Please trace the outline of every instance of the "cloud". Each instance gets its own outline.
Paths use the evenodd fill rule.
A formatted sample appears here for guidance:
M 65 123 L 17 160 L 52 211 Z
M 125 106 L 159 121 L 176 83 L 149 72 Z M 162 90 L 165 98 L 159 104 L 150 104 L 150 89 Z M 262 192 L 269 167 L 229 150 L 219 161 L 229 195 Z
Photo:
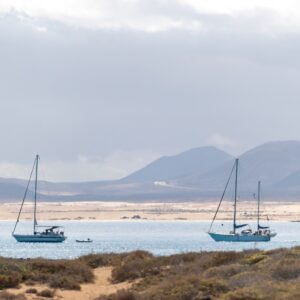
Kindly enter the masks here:
M 37 19 L 43 18 L 64 23 L 72 26 L 101 29 L 129 29 L 152 32 L 177 28 L 191 28 L 195 27 L 194 21 L 190 21 L 186 14 L 188 11 L 188 17 L 193 10 L 187 6 L 179 3 L 176 1 L 166 0 L 162 1 L 158 0 L 145 1 L 103 0 L 100 1 L 90 0 L 64 1 L 28 1 L 24 2 L 16 0 L 11 1 L 2 1 L 0 5 L 0 12 L 7 13 L 14 13 L 19 15 Z
M 108 180 L 115 179 L 119 179 L 138 169 L 143 167 L 158 157 L 152 153 L 142 153 L 118 151 L 114 151 L 105 157 L 89 157 L 81 155 L 75 160 L 66 162 L 67 161 L 45 161 L 41 158 L 39 169 L 39 180 L 58 181 L 67 181 L 71 182 L 80 181 Z M 31 164 L 20 164 L 13 162 L 5 162 L 3 160 L 0 164 L 0 177 L 9 178 L 19 178 L 28 179 L 32 166 Z
M 232 150 L 237 148 L 238 145 L 237 142 L 230 138 L 225 136 L 218 133 L 214 133 L 207 139 L 207 143 L 208 145 L 212 145 L 225 150 L 232 152 Z
M 39 32 L 47 32 L 47 28 L 42 26 L 38 26 L 37 28 L 36 26 L 36 30 Z
M 268 32 L 282 30 L 294 31 L 299 30 L 300 4 L 296 1 L 244 1 L 230 0 L 225 2 L 220 0 L 207 1 L 191 0 L 76 0 L 72 1 L 62 0 L 46 0 L 42 1 L 34 0 L 2 0 L 0 4 L 0 13 L 14 13 L 22 17 L 26 16 L 33 19 L 46 19 L 63 23 L 71 26 L 107 30 L 132 30 L 152 32 L 181 29 L 186 30 L 206 31 L 211 29 L 220 30 L 234 30 L 234 25 L 240 24 L 244 27 L 252 28 Z M 224 23 L 219 21 L 223 19 L 232 20 Z
M 239 153 L 262 142 L 281 139 L 299 139 L 300 126 L 298 120 L 299 102 L 296 96 L 300 93 L 298 80 L 300 71 L 299 51 L 300 41 L 296 26 L 291 29 L 284 13 L 260 6 L 223 11 L 208 7 L 197 7 L 200 2 L 174 1 L 72 1 L 72 5 L 65 1 L 13 1 L 0 1 L 0 43 L 1 49 L 0 68 L 0 115 L 2 175 L 26 178 L 35 153 L 40 153 L 47 167 L 45 172 L 52 180 L 95 180 L 121 177 L 161 155 L 169 155 L 191 148 L 213 143 L 233 153 Z M 177 25 L 162 25 L 163 20 L 173 23 Z

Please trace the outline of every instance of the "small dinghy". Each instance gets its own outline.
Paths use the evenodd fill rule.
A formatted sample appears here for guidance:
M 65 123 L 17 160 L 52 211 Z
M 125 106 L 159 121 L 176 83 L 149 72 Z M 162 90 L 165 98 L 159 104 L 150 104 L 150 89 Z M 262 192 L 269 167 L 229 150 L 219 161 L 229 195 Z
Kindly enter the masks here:
M 79 243 L 90 243 L 94 241 L 89 238 L 86 239 L 81 240 L 77 240 L 76 238 L 76 242 Z

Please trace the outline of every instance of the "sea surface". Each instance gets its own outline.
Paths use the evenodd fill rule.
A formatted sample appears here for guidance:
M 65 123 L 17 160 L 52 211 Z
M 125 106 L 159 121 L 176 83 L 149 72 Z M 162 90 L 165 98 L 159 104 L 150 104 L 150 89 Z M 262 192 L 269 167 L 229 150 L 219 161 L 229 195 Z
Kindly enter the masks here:
M 125 252 L 140 249 L 149 251 L 156 255 L 166 255 L 194 251 L 206 251 L 231 250 L 240 251 L 244 249 L 270 249 L 282 247 L 291 247 L 300 245 L 300 223 L 296 222 L 268 222 L 268 225 L 279 234 L 269 242 L 257 243 L 235 243 L 215 242 L 209 237 L 207 233 L 210 223 L 206 221 L 159 221 L 137 220 L 103 221 L 94 221 L 57 221 L 41 222 L 40 225 L 61 225 L 65 227 L 65 234 L 68 238 L 64 243 L 58 244 L 28 243 L 17 243 L 11 235 L 11 233 L 15 223 L 11 221 L 0 221 L 0 256 L 22 258 L 26 258 L 41 257 L 54 259 L 65 258 L 74 258 L 90 253 Z M 18 223 L 17 233 L 32 233 L 32 222 L 27 221 Z M 232 222 L 217 222 L 214 226 L 215 231 L 220 230 L 227 232 L 231 229 Z M 85 239 L 90 237 L 94 243 L 76 243 L 76 239 Z M 251 227 L 255 227 L 255 223 L 250 223 Z

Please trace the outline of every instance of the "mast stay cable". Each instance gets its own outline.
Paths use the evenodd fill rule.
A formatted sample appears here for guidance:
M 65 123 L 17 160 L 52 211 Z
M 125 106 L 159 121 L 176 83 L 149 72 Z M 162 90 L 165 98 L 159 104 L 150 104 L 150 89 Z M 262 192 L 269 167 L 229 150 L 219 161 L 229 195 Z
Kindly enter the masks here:
M 33 172 L 35 168 L 36 163 L 36 159 L 35 158 L 34 162 L 30 175 L 26 188 L 23 198 L 22 202 L 18 215 L 17 220 L 14 227 L 12 234 L 14 234 L 15 231 L 20 218 L 20 217 L 24 203 L 26 199 L 29 188 L 29 187 L 33 173 Z
M 209 229 L 208 233 L 209 232 L 211 232 L 212 227 L 217 215 L 220 208 L 222 202 L 224 198 L 229 184 L 234 170 L 236 165 L 236 164 L 235 162 L 232 168 L 228 179 L 226 183 L 225 188 L 222 195 L 220 200 L 218 206 L 211 223 Z

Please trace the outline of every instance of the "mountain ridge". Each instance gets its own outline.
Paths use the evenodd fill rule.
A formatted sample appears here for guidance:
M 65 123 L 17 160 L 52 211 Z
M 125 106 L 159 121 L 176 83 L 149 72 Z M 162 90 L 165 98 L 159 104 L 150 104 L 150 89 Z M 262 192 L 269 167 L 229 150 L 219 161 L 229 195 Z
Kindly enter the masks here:
M 163 156 L 152 162 L 141 169 L 121 179 L 120 182 L 134 182 L 149 181 L 170 180 L 190 173 L 197 172 L 205 173 L 208 170 L 224 162 L 233 158 L 231 155 L 213 146 L 205 146 L 191 149 L 172 156 Z
M 234 163 L 234 157 L 219 149 L 208 146 L 190 149 L 173 156 L 165 156 L 158 159 L 137 171 L 119 180 L 84 182 L 55 182 L 39 181 L 39 200 L 44 201 L 82 201 L 86 200 L 93 201 L 181 201 L 217 199 L 222 192 L 230 171 Z M 273 141 L 255 147 L 240 155 L 240 162 L 238 186 L 240 196 L 246 198 L 252 197 L 253 192 L 255 192 L 258 179 L 263 183 L 264 196 L 269 199 L 300 199 L 300 141 Z M 20 201 L 28 180 L 0 178 L 0 201 Z

